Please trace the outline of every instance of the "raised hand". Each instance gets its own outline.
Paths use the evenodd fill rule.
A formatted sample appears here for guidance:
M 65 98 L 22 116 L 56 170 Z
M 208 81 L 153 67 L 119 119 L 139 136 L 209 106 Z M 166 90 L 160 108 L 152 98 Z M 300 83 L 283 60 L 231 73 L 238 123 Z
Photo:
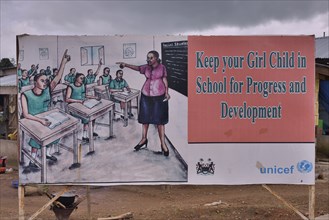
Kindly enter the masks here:
M 71 59 L 70 55 L 67 54 L 68 50 L 69 49 L 66 49 L 63 55 L 62 62 L 63 60 L 65 64 L 66 63 L 70 61 Z

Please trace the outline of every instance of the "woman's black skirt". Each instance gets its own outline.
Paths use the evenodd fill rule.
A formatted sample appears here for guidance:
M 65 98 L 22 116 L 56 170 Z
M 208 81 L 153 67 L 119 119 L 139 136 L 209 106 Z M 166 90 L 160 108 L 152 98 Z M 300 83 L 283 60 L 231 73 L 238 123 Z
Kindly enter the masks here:
M 139 109 L 138 122 L 142 124 L 148 124 L 163 125 L 168 123 L 168 101 L 163 101 L 165 98 L 165 94 L 160 96 L 147 96 L 142 93 L 141 94 L 140 105 Z

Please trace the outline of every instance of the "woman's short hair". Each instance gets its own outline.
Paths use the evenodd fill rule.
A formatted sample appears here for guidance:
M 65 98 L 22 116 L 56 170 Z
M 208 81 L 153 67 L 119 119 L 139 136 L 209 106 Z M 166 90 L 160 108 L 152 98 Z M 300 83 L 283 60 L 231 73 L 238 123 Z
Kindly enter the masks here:
M 151 51 L 149 51 L 148 54 L 151 53 L 154 55 L 158 62 L 159 64 L 161 61 L 161 59 L 159 57 L 159 53 L 157 51 L 153 50 Z

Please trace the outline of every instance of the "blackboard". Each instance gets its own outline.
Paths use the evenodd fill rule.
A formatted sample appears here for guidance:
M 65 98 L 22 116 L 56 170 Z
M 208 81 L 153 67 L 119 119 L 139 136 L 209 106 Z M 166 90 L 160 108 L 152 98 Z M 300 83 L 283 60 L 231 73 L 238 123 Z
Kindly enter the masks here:
M 168 76 L 167 77 L 168 83 L 170 88 L 186 96 L 187 96 L 187 72 L 188 50 L 188 41 L 176 41 L 174 42 L 165 42 L 161 43 L 162 59 L 162 64 L 166 66 Z

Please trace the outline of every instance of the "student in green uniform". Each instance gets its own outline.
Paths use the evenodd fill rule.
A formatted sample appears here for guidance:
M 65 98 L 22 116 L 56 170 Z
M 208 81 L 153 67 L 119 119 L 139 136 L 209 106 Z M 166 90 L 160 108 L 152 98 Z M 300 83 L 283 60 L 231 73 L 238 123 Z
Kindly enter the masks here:
M 28 77 L 30 78 L 37 74 L 37 71 L 39 67 L 39 64 L 35 65 L 36 64 L 32 64 L 31 67 L 31 68 L 28 72 Z
M 18 82 L 18 86 L 19 92 L 21 91 L 22 87 L 30 85 L 30 80 L 28 76 L 28 71 L 26 70 L 22 70 L 22 75 Z
M 47 77 L 45 69 L 40 69 L 39 74 L 46 75 Z
M 58 68 L 53 68 L 52 75 L 48 76 L 48 78 L 51 82 L 58 74 Z M 59 84 L 61 81 L 60 79 Z
M 47 76 L 50 82 L 51 81 L 58 75 L 58 70 L 59 72 L 58 68 L 53 68 L 52 73 L 52 75 L 48 76 Z M 56 103 L 61 102 L 63 102 L 63 100 L 58 97 L 52 97 L 53 105 L 56 105 Z M 60 84 L 61 82 L 61 78 L 59 82 Z M 65 98 L 64 96 L 63 98 Z
M 75 68 L 71 68 L 69 74 L 65 75 L 64 80 L 66 84 L 69 84 L 74 83 L 75 78 L 76 70 Z
M 110 69 L 109 67 L 105 67 L 103 70 L 103 75 L 100 76 L 98 81 L 98 85 L 109 85 L 112 80 L 112 78 L 110 74 Z
M 21 63 L 18 63 L 17 66 L 17 71 L 18 79 L 21 78 L 22 74 Z
M 33 120 L 39 122 L 44 126 L 49 126 L 50 122 L 46 119 L 37 117 L 36 115 L 48 111 L 51 99 L 51 93 L 61 79 L 66 63 L 70 60 L 70 56 L 67 53 L 67 49 L 66 49 L 62 58 L 59 70 L 59 74 L 49 83 L 47 77 L 43 74 L 38 74 L 34 76 L 34 88 L 25 92 L 21 94 L 21 101 L 23 117 L 27 119 Z M 31 147 L 31 154 L 34 159 L 36 158 L 37 152 L 42 147 L 35 140 L 31 138 L 29 144 Z M 39 169 L 31 160 L 28 167 L 22 172 L 26 173 L 38 171 Z M 47 147 L 46 154 L 47 154 L 46 158 L 57 162 L 57 158 L 51 155 L 49 151 L 49 147 L 53 144 L 58 143 L 59 140 L 56 141 L 46 146 Z
M 47 76 L 51 76 L 52 74 L 51 67 L 49 66 L 48 65 L 45 71 L 45 75 Z
M 88 69 L 87 74 L 87 76 L 85 78 L 85 82 L 84 82 L 86 85 L 94 83 L 97 76 L 101 67 L 102 63 L 102 59 L 100 59 L 97 69 L 95 73 L 94 74 L 92 69 Z
M 121 92 L 126 91 L 131 92 L 130 88 L 128 84 L 124 78 L 123 80 L 123 72 L 121 69 L 116 71 L 116 78 L 110 82 L 109 89 L 110 93 Z M 123 114 L 125 106 L 125 103 L 117 100 L 115 98 L 111 97 L 112 100 L 117 103 L 120 103 L 121 113 Z M 133 117 L 133 113 L 129 113 L 129 117 Z M 131 104 L 129 101 L 128 103 L 128 107 L 129 109 Z M 123 116 L 124 115 L 120 116 L 123 117 Z
M 77 73 L 75 78 L 75 82 L 70 84 L 67 88 L 66 91 L 66 96 L 65 101 L 68 103 L 79 103 L 83 104 L 83 102 L 87 99 L 85 98 L 92 99 L 98 99 L 98 97 L 89 95 L 86 94 L 86 88 L 84 82 L 85 82 L 85 78 L 84 74 L 80 73 Z M 75 114 L 72 114 L 73 116 L 78 118 L 82 120 L 83 126 L 83 135 L 82 140 L 86 142 L 89 142 L 89 138 L 87 136 L 87 131 L 89 120 L 87 120 Z M 93 132 L 93 136 L 96 137 L 99 135 L 97 133 Z M 94 120 L 93 123 L 95 122 Z

